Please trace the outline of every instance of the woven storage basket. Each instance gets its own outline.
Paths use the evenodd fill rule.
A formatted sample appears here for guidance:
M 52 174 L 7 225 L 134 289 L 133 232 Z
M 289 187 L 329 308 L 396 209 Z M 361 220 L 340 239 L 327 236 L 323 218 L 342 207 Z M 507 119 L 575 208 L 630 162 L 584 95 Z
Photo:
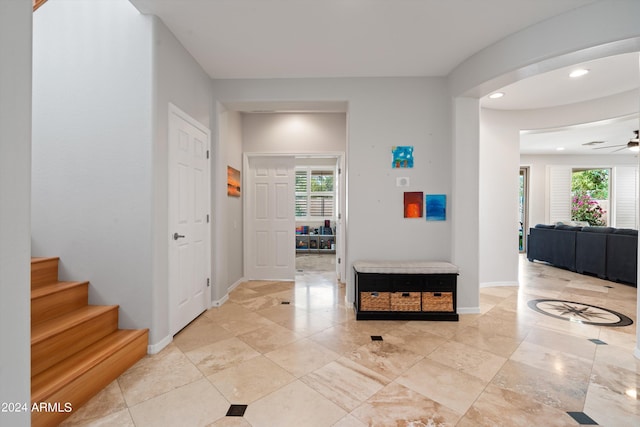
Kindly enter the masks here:
M 390 311 L 390 292 L 360 292 L 360 311 Z
M 419 312 L 421 311 L 421 292 L 392 292 L 390 298 L 391 311 Z
M 422 292 L 422 312 L 453 312 L 453 292 Z

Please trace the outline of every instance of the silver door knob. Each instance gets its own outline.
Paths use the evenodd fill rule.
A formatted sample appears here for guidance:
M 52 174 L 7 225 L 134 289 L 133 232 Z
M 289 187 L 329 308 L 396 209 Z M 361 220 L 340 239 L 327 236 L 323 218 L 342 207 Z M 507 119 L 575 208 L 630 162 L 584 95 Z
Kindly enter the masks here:
M 176 233 L 173 234 L 173 238 L 174 240 L 178 240 L 179 238 L 183 238 L 186 236 L 182 235 L 181 235 L 176 232 Z

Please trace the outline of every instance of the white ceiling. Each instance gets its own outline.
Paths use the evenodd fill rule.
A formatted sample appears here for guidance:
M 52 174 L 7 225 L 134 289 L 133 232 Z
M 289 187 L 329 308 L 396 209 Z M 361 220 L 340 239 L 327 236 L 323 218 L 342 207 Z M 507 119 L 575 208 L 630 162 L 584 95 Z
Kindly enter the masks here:
M 549 18 L 600 0 L 285 0 L 130 0 L 141 12 L 157 15 L 212 78 L 267 78 L 445 76 L 471 55 L 507 36 Z M 482 99 L 483 107 L 499 109 L 530 109 L 569 104 L 623 92 L 640 87 L 638 57 L 637 53 L 582 64 L 592 72 L 580 79 L 570 82 L 564 69 L 529 78 L 502 89 L 507 95 L 497 101 Z M 237 106 L 239 110 L 338 110 L 344 106 L 309 104 L 273 106 L 269 103 Z M 600 135 L 602 140 L 619 142 L 622 133 L 629 133 L 629 128 L 624 128 L 608 135 Z M 568 147 L 571 128 L 554 135 L 555 141 L 564 136 Z M 533 135 L 540 145 L 543 133 L 526 134 L 523 139 Z M 575 136 L 573 144 L 587 142 L 584 135 Z

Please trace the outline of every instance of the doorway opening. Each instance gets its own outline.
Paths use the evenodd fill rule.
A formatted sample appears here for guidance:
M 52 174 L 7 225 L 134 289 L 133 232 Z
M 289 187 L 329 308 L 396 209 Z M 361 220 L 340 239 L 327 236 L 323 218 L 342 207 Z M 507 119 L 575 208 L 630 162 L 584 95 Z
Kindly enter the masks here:
M 340 168 L 338 162 L 340 158 L 333 156 L 298 156 L 296 160 L 295 172 L 296 176 L 295 188 L 296 194 L 295 200 L 296 238 L 295 248 L 296 254 L 296 273 L 337 271 L 337 257 L 338 243 L 339 197 Z
M 522 253 L 527 251 L 527 235 L 526 231 L 528 230 L 528 206 L 529 172 L 529 167 L 520 167 L 519 180 L 519 252 Z

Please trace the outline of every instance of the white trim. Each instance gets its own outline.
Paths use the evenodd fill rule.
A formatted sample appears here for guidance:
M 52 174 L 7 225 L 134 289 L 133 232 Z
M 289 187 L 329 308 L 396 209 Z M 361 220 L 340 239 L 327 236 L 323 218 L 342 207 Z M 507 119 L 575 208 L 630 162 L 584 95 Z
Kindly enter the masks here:
M 229 300 L 229 295 L 227 292 L 222 298 L 218 300 L 212 301 L 212 307 L 218 307 L 222 306 L 225 302 Z
M 480 314 L 481 312 L 479 307 L 464 307 L 462 308 L 458 307 L 457 309 L 457 313 L 460 314 Z
M 150 354 L 156 354 L 159 352 L 172 342 L 173 338 L 170 334 L 164 338 L 157 343 L 156 344 L 148 345 L 147 348 L 147 353 Z
M 480 283 L 480 288 L 497 287 L 519 287 L 519 283 L 518 282 L 508 281 L 499 281 L 497 282 L 486 282 Z
M 248 281 L 243 277 L 239 279 L 227 288 L 227 293 L 229 293 L 239 286 L 242 283 Z

